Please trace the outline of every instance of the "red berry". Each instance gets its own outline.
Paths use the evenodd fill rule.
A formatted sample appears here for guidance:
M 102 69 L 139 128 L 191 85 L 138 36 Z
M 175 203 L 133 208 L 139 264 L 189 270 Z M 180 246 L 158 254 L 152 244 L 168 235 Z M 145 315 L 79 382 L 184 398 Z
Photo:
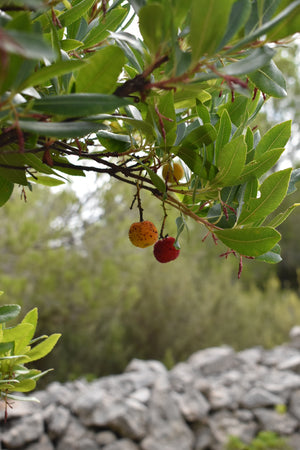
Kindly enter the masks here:
M 153 250 L 155 258 L 160 262 L 162 263 L 166 263 L 176 259 L 179 256 L 180 250 L 178 249 L 174 246 L 175 240 L 173 237 L 167 237 L 157 241 L 154 246 L 154 250 Z

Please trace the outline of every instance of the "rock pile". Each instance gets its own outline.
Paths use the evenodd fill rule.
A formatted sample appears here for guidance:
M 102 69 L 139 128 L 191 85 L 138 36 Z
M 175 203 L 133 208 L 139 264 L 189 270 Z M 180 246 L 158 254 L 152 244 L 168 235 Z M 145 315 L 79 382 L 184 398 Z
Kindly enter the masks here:
M 291 342 L 269 350 L 254 348 L 238 352 L 227 346 L 210 348 L 196 352 L 185 362 L 181 362 L 169 371 L 158 361 L 133 360 L 123 374 L 101 378 L 90 383 L 83 380 L 62 384 L 55 382 L 49 385 L 46 390 L 34 393 L 41 403 L 19 402 L 10 410 L 8 423 L 4 424 L 1 416 L 1 449 L 52 450 L 218 450 L 224 450 L 229 435 L 238 436 L 248 444 L 260 430 L 273 431 L 285 437 L 293 449 L 300 450 L 300 333 L 298 327 L 291 330 Z

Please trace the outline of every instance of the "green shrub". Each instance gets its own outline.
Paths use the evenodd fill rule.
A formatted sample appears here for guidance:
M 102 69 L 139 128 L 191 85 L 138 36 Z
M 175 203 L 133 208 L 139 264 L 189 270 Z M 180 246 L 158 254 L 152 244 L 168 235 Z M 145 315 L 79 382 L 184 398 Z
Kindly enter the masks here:
M 291 450 L 291 447 L 287 443 L 285 439 L 279 436 L 275 433 L 270 431 L 261 431 L 252 441 L 250 444 L 246 444 L 239 438 L 235 436 L 230 436 L 227 446 L 226 445 L 226 450 L 272 450 L 270 449 L 279 450 Z
M 35 389 L 37 380 L 47 373 L 50 369 L 46 371 L 42 372 L 36 369 L 26 367 L 27 364 L 42 358 L 48 354 L 53 348 L 61 335 L 57 333 L 47 336 L 34 337 L 37 324 L 38 314 L 36 307 L 28 312 L 20 323 L 12 327 L 6 327 L 6 322 L 11 320 L 17 317 L 21 309 L 19 305 L 13 304 L 0 306 L 0 400 L 5 401 L 5 419 L 7 416 L 7 406 L 10 399 L 18 399 L 22 400 L 25 398 L 16 396 L 12 392 L 29 392 Z M 34 401 L 36 399 L 30 398 Z

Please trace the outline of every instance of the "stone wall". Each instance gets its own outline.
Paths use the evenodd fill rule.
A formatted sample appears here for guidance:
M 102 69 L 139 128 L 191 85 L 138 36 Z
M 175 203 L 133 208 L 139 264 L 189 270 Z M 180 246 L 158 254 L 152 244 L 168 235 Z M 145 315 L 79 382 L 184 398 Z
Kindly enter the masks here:
M 62 384 L 55 382 L 49 385 L 46 390 L 34 393 L 41 403 L 19 402 L 9 409 L 9 421 L 5 425 L 1 416 L 1 449 L 52 450 L 198 450 L 204 449 L 223 450 L 229 435 L 235 435 L 250 443 L 260 430 L 270 430 L 286 437 L 294 450 L 300 450 L 300 331 L 297 326 L 291 332 L 291 342 L 269 350 L 255 347 L 238 353 L 228 346 L 204 349 L 195 353 L 185 362 L 179 363 L 170 372 L 158 361 L 133 360 L 122 375 L 104 377 L 89 383 L 83 380 Z

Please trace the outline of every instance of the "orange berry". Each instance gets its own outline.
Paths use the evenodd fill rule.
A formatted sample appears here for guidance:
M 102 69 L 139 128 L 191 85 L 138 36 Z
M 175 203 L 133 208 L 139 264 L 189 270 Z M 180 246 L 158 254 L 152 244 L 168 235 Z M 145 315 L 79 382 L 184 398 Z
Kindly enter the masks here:
M 169 182 L 170 183 L 178 183 L 184 176 L 184 170 L 180 163 L 174 163 L 172 165 L 169 163 L 163 165 L 162 171 L 162 175 L 165 181 Z
M 140 222 L 133 223 L 130 227 L 129 232 L 129 238 L 132 244 L 138 247 L 143 248 L 153 245 L 158 239 L 158 232 L 154 224 L 150 221 L 144 221 Z

